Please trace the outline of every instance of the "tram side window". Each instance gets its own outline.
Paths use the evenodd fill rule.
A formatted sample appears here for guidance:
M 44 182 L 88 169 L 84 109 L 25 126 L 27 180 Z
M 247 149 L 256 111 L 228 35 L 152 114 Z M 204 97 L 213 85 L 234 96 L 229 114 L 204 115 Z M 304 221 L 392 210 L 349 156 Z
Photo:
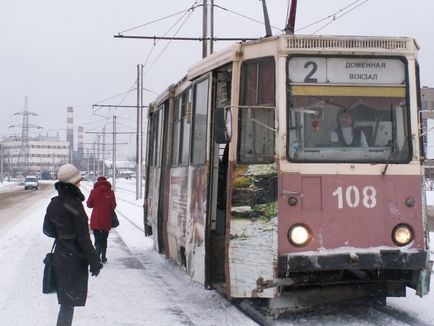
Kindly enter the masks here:
M 174 107 L 173 124 L 172 154 L 171 158 L 172 168 L 180 165 L 186 165 L 188 162 L 189 147 L 190 135 L 190 123 L 188 117 L 189 113 L 188 108 L 191 90 L 189 89 L 175 99 Z
M 191 108 L 191 94 L 192 90 L 190 88 L 184 92 L 182 96 L 181 107 L 181 133 L 180 138 L 181 136 L 180 145 L 180 162 L 182 166 L 188 164 L 189 157 L 190 131 L 191 124 L 190 121 L 189 116 L 191 113 L 189 107 Z
M 163 119 L 162 108 L 156 112 L 153 113 L 151 126 L 152 130 L 151 134 L 152 138 L 151 144 L 150 166 L 158 167 L 161 166 L 161 158 L 162 152 L 161 144 L 162 146 L 161 139 L 163 123 Z
M 206 159 L 207 126 L 208 98 L 209 83 L 209 79 L 205 79 L 195 85 L 193 125 L 192 155 L 192 164 L 204 164 Z
M 181 121 L 181 96 L 180 96 L 175 99 L 174 110 L 173 118 L 173 122 L 172 155 L 172 161 L 171 159 L 172 166 L 177 166 L 179 162 L 180 154 L 180 143 Z
M 239 152 L 238 159 L 240 163 L 272 163 L 275 150 L 275 131 L 274 127 L 275 117 L 275 69 L 274 58 L 266 58 L 245 62 L 242 67 L 241 74 L 240 97 L 239 122 Z
M 151 143 L 150 141 L 151 146 L 150 161 L 150 166 L 156 166 L 158 150 L 157 151 L 158 146 L 157 142 L 158 128 L 158 121 L 159 111 L 152 113 L 151 122 Z

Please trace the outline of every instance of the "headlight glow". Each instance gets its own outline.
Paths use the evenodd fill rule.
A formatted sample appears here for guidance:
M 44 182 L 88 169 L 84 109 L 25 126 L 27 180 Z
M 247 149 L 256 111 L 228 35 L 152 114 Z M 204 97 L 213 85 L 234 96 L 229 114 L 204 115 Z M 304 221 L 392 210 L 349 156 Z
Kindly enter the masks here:
M 311 231 L 308 226 L 307 226 L 303 224 L 295 224 L 289 229 L 288 234 L 288 239 L 289 241 L 293 246 L 300 247 L 304 246 L 311 240 L 312 236 Z
M 394 228 L 392 232 L 392 239 L 394 243 L 398 246 L 404 246 L 408 244 L 413 241 L 414 237 L 414 232 L 410 225 L 404 224 L 399 224 L 394 227 Z

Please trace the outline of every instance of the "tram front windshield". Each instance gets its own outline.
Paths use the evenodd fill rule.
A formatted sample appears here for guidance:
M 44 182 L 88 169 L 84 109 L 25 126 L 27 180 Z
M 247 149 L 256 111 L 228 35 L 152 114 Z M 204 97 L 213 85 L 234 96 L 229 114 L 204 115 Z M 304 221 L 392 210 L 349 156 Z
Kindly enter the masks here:
M 294 83 L 289 86 L 287 95 L 288 111 L 288 157 L 290 161 L 299 162 L 333 162 L 402 163 L 409 162 L 411 158 L 410 147 L 411 135 L 409 128 L 405 80 L 394 85 L 372 85 L 362 84 L 350 85 L 310 84 Z

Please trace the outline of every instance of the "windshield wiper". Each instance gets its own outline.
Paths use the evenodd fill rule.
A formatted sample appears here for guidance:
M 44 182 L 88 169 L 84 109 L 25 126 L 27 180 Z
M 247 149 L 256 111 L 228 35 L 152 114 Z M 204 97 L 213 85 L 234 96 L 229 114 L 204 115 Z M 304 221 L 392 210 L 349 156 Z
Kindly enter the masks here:
M 393 138 L 390 142 L 389 140 L 388 148 L 390 145 L 391 150 L 386 162 L 386 164 L 384 170 L 382 171 L 382 175 L 385 175 L 387 171 L 389 163 L 391 158 L 394 153 L 399 152 L 399 148 L 395 140 Z

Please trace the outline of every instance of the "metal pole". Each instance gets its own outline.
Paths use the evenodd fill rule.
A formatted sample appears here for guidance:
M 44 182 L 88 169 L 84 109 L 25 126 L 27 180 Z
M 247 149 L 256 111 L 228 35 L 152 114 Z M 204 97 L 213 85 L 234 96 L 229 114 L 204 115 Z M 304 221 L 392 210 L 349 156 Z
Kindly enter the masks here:
M 56 180 L 55 171 L 55 155 L 53 151 L 52 156 L 52 177 L 53 179 L 51 180 Z
M 93 169 L 92 182 L 94 182 L 96 174 L 96 160 L 95 162 L 96 156 L 96 145 L 94 141 L 93 143 Z
M 99 177 L 100 173 L 100 136 L 98 133 L 97 138 L 97 174 Z
M 208 53 L 208 42 L 206 39 L 208 35 L 208 0 L 203 0 L 203 33 L 202 38 L 203 36 L 202 52 L 202 56 L 203 58 L 207 57 Z
M 11 170 L 11 157 L 9 149 L 7 153 L 8 161 L 8 182 L 10 182 Z
M 0 145 L 0 156 L 1 154 L 0 162 L 1 160 L 0 165 L 0 182 L 3 183 L 3 176 L 4 178 L 3 171 L 3 162 L 4 158 L 3 151 L 3 147 L 1 143 Z
M 139 198 L 143 198 L 143 107 L 144 109 L 143 102 L 143 70 L 144 66 L 142 63 L 141 68 L 140 75 L 141 80 L 140 85 L 141 85 L 140 92 L 140 178 L 139 185 L 140 189 L 139 194 Z
M 140 170 L 141 172 L 140 163 L 140 124 L 140 98 L 141 94 L 140 89 L 141 89 L 140 80 L 140 65 L 137 65 L 137 119 L 137 125 L 136 146 L 136 199 L 137 201 L 140 197 Z
M 89 149 L 87 149 L 87 169 L 86 173 L 87 177 L 87 181 L 89 181 L 90 165 L 90 156 Z
M 105 170 L 105 149 L 106 143 L 105 130 L 105 126 L 103 127 L 102 138 L 103 138 L 102 141 L 102 175 L 104 176 L 106 175 Z
M 210 53 L 211 55 L 214 51 L 214 0 L 211 0 L 210 15 Z
M 114 114 L 113 119 L 113 144 L 112 163 L 112 190 L 115 191 L 116 191 L 116 117 Z

